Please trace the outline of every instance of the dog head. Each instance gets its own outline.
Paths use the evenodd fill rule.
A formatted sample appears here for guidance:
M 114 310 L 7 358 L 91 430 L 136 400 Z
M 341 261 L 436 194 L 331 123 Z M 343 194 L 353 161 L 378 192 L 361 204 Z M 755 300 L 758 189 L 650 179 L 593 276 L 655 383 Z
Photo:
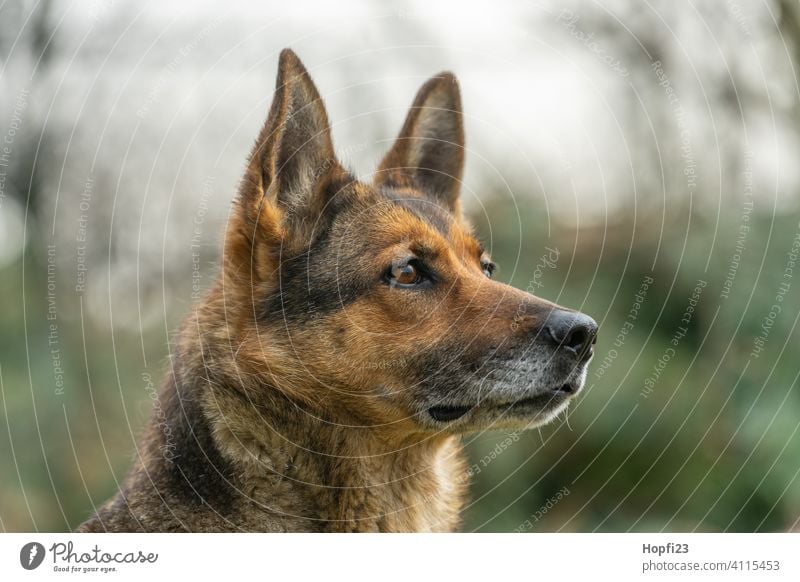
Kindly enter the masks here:
M 226 235 L 222 291 L 237 367 L 256 398 L 260 387 L 275 387 L 316 413 L 343 423 L 396 430 L 461 432 L 491 428 L 521 428 L 543 424 L 562 411 L 583 385 L 597 329 L 592 319 L 491 279 L 495 267 L 487 251 L 471 233 L 458 204 L 464 156 L 464 136 L 459 86 L 449 72 L 431 78 L 419 91 L 396 141 L 370 183 L 355 179 L 335 157 L 328 118 L 319 93 L 296 55 L 287 49 L 281 55 L 275 96 L 265 125 L 256 141 Z

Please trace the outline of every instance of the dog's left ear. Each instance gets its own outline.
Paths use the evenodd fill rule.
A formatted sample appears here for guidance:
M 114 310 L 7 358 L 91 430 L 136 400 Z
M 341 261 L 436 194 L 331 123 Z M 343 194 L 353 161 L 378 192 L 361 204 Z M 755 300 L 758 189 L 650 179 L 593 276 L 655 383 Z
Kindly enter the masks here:
M 251 154 L 246 174 L 240 192 L 240 201 L 247 220 L 269 230 L 280 230 L 294 240 L 302 241 L 308 238 L 308 231 L 330 201 L 331 183 L 343 170 L 335 155 L 326 111 L 319 93 L 305 68 L 295 53 L 285 48 L 280 55 L 275 93 L 268 117 Z
M 237 209 L 229 222 L 225 254 L 226 271 L 234 277 L 253 276 L 253 280 L 268 281 L 279 264 L 281 252 L 300 248 L 310 242 L 319 219 L 334 193 L 337 181 L 345 172 L 335 156 L 328 119 L 320 94 L 297 55 L 289 49 L 284 49 L 280 55 L 275 93 L 267 120 L 258 137 L 250 156 L 237 201 Z M 252 289 L 252 279 L 239 286 L 243 289 Z
M 418 92 L 399 135 L 393 146 L 383 159 L 375 179 L 376 183 L 393 187 L 409 187 L 418 189 L 455 214 L 459 213 L 459 195 L 464 163 L 464 135 L 460 92 L 456 78 L 452 73 L 443 72 L 427 81 Z
M 338 164 L 334 152 L 329 124 L 324 105 L 317 89 L 297 55 L 289 49 L 281 51 L 275 95 L 269 116 L 260 140 L 260 149 L 255 156 L 259 161 L 263 175 L 263 183 L 269 198 L 288 211 L 326 201 L 313 200 L 325 179 Z

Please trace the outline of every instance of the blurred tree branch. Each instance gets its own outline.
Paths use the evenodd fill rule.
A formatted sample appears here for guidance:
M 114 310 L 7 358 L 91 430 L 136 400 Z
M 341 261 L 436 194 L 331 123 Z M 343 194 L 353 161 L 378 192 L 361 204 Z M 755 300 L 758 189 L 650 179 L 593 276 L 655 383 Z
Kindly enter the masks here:
M 798 76 L 798 63 L 800 63 L 800 1 L 796 0 L 780 0 L 779 4 L 781 11 L 779 22 L 779 29 L 784 39 L 788 37 L 792 45 L 791 61 L 790 63 L 793 73 L 794 79 L 797 80 Z M 795 115 L 800 118 L 800 100 L 796 100 L 794 104 Z

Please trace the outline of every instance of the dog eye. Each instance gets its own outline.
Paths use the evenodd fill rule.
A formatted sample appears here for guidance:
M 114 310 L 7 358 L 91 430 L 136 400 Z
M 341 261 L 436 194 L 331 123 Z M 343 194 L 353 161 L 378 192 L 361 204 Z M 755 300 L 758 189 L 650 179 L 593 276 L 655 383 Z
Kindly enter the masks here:
M 408 288 L 419 288 L 427 285 L 431 283 L 431 278 L 426 270 L 414 260 L 404 262 L 398 262 L 392 265 L 388 270 L 385 276 L 385 280 L 393 287 Z
M 421 277 L 417 268 L 413 265 L 409 263 L 409 264 L 393 266 L 391 270 L 391 280 L 397 284 L 405 286 L 416 285 L 421 281 Z
M 482 261 L 481 265 L 484 273 L 487 277 L 491 279 L 496 269 L 496 265 L 494 263 L 487 261 Z

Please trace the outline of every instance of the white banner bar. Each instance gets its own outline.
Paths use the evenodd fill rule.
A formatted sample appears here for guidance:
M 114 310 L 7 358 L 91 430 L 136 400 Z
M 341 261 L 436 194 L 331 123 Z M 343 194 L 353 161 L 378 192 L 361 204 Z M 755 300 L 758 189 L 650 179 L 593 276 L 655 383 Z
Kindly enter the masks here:
M 380 581 L 475 580 L 523 581 L 528 580 L 616 580 L 739 580 L 800 581 L 800 534 L 349 534 L 4 534 L 0 536 L 0 580 L 88 579 L 140 582 L 144 579 L 216 580 L 225 582 L 247 576 L 262 580 Z

